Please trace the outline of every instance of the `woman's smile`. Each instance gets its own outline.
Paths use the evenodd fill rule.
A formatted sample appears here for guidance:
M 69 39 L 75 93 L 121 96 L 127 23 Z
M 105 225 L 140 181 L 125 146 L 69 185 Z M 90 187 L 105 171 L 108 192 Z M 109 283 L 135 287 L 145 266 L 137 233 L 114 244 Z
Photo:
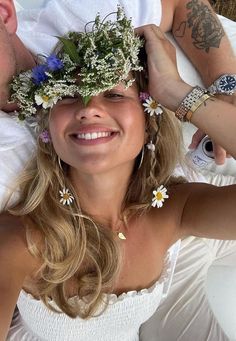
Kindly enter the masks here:
M 83 146 L 83 145 L 90 146 L 99 144 L 106 143 L 110 141 L 116 137 L 119 133 L 118 132 L 114 132 L 104 131 L 100 132 L 94 131 L 95 132 L 85 133 L 81 133 L 70 135 L 70 138 L 76 143 Z

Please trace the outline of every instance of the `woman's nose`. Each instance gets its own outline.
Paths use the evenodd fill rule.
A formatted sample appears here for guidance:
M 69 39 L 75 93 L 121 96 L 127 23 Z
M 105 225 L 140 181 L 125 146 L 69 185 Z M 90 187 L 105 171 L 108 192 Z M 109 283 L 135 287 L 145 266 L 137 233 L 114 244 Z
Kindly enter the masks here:
M 103 107 L 98 98 L 92 96 L 88 104 L 85 106 L 78 108 L 76 115 L 77 118 L 82 120 L 92 118 L 100 118 L 104 116 L 105 112 Z

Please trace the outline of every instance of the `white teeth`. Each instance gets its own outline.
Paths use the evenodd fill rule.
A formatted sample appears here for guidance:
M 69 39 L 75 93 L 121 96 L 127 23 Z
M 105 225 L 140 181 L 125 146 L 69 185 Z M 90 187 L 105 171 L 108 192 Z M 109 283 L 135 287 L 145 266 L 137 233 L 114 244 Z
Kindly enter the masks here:
M 77 137 L 78 139 L 93 140 L 98 138 L 111 136 L 111 132 L 94 132 L 92 133 L 85 133 L 77 134 Z

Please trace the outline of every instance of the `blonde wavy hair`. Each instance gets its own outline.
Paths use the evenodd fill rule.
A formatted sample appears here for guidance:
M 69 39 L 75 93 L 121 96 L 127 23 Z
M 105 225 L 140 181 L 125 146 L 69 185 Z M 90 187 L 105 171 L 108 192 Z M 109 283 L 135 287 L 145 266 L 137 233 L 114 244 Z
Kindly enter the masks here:
M 99 224 L 81 209 L 78 196 L 69 178 L 66 164 L 61 168 L 58 162 L 58 157 L 51 143 L 44 143 L 38 137 L 36 155 L 25 170 L 19 181 L 20 193 L 20 201 L 9 210 L 14 215 L 27 217 L 26 221 L 31 221 L 33 225 L 42 235 L 43 246 L 39 247 L 34 243 L 30 227 L 27 230 L 27 239 L 30 252 L 41 259 L 42 265 L 37 276 L 36 287 L 39 298 L 53 311 L 62 312 L 73 318 L 77 316 L 88 318 L 95 315 L 99 307 L 108 305 L 104 297 L 104 292 L 111 292 L 120 269 L 122 257 L 117 236 L 109 229 Z M 138 155 L 123 202 L 121 216 L 127 226 L 131 216 L 143 214 L 151 207 L 152 191 L 162 183 L 166 186 L 183 181 L 173 177 L 172 175 L 177 163 L 181 163 L 182 157 L 181 146 L 182 142 L 179 124 L 172 113 L 165 111 L 159 119 L 146 115 L 146 130 L 148 137 L 155 145 L 155 151 L 145 150 L 142 164 L 140 165 L 140 155 Z M 75 199 L 74 203 L 68 207 L 62 205 L 59 201 L 59 191 L 64 187 L 68 187 Z M 72 278 L 76 283 L 78 296 L 81 300 L 68 300 L 66 292 L 67 284 Z M 40 113 L 40 132 L 44 131 L 48 126 L 48 113 Z M 140 72 L 136 77 L 139 91 L 145 91 L 146 84 L 141 80 L 145 78 Z M 53 305 L 51 299 L 55 302 L 58 308 Z

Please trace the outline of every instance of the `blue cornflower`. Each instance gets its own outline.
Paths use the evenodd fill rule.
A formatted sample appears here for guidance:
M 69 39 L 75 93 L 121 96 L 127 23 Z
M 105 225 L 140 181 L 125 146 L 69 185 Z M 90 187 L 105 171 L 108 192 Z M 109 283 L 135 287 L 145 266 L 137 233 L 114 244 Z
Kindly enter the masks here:
M 44 82 L 47 81 L 48 77 L 46 73 L 44 73 L 48 70 L 46 65 L 41 65 L 34 67 L 32 70 L 32 79 L 34 84 L 39 85 Z
M 64 66 L 63 62 L 58 58 L 57 59 L 56 55 L 53 54 L 46 59 L 47 63 L 47 68 L 48 66 L 49 71 L 56 71 L 62 69 Z

